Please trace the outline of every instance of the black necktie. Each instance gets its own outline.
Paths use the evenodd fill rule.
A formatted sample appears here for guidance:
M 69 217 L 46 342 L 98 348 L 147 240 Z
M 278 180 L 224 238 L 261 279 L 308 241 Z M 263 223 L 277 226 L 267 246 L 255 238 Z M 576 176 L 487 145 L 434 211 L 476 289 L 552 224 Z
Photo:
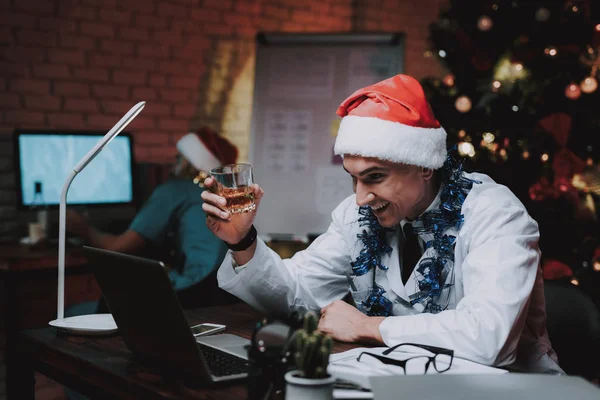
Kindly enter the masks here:
M 404 238 L 405 238 L 402 250 L 402 278 L 403 284 L 406 284 L 413 270 L 421 256 L 421 249 L 418 242 L 418 237 L 410 223 L 406 223 L 403 227 Z

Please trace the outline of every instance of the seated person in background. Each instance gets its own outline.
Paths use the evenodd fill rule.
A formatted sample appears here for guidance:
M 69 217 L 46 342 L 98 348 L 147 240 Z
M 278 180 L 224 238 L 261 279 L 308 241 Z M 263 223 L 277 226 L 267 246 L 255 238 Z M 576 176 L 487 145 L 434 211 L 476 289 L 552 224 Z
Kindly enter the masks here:
M 458 357 L 493 366 L 505 366 L 517 370 L 562 374 L 547 334 L 537 224 L 510 190 L 483 174 L 463 172 L 459 162 L 447 156 L 445 131 L 436 119 L 418 82 L 407 75 L 398 75 L 357 91 L 342 103 L 336 112 L 342 119 L 335 145 L 335 153 L 343 156 L 343 166 L 352 179 L 354 193 L 333 210 L 331 227 L 305 250 L 284 261 L 257 238 L 253 223 L 263 192 L 257 184 L 253 186 L 257 207 L 254 212 L 232 216 L 225 211 L 223 198 L 207 190 L 202 194 L 208 227 L 234 250 L 229 251 L 218 272 L 219 286 L 257 308 L 272 313 L 286 313 L 297 308 L 320 310 L 319 330 L 340 341 L 377 343 L 388 346 L 411 342 L 452 349 Z M 342 301 L 351 289 L 357 308 Z M 210 188 L 215 182 L 207 177 L 204 184 Z
M 140 254 L 165 261 L 169 266 L 169 276 L 174 287 L 185 306 L 200 306 L 210 304 L 207 292 L 204 297 L 201 290 L 195 290 L 196 286 L 213 272 L 223 259 L 227 249 L 223 243 L 206 227 L 201 195 L 204 190 L 201 177 L 205 177 L 213 167 L 223 164 L 235 163 L 237 156 L 237 148 L 208 128 L 202 128 L 196 133 L 190 133 L 182 137 L 177 143 L 178 154 L 172 178 L 157 187 L 135 217 L 128 229 L 120 235 L 114 235 L 102 232 L 95 228 L 81 215 L 73 211 L 69 211 L 67 217 L 67 230 L 82 237 L 91 246 L 131 254 Z M 156 248 L 166 249 L 165 253 L 170 253 L 168 258 L 154 256 Z M 216 290 L 216 271 L 212 278 Z

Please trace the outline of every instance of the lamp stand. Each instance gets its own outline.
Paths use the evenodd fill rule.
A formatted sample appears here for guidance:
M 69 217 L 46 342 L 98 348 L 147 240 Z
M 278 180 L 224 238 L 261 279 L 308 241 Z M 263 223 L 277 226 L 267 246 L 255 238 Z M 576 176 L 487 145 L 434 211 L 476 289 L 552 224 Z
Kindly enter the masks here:
M 94 314 L 77 316 L 64 318 L 64 295 L 65 273 L 66 233 L 66 203 L 67 193 L 70 186 L 77 173 L 74 169 L 68 177 L 63 186 L 59 206 L 59 246 L 57 302 L 57 319 L 50 321 L 48 325 L 58 328 L 63 333 L 85 335 L 106 335 L 116 332 L 118 328 L 111 314 Z

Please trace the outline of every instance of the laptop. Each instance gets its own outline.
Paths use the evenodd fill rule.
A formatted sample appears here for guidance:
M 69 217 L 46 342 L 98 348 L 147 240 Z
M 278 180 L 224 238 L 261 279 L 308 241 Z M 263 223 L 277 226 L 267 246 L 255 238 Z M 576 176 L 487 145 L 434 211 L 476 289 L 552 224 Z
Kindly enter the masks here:
M 573 376 L 543 375 L 537 374 L 509 373 L 497 375 L 447 375 L 443 374 L 437 375 L 380 376 L 371 378 L 371 385 L 373 393 L 375 399 L 398 399 L 401 393 L 402 398 L 411 399 L 436 400 L 440 399 L 451 400 L 465 400 L 478 399 L 501 400 L 507 399 L 516 400 L 542 399 L 549 400 L 575 399 L 580 400 L 600 399 L 600 389 L 582 378 Z
M 192 333 L 188 322 L 162 262 L 87 246 L 83 246 L 84 251 L 105 299 L 126 345 L 140 363 L 157 368 L 164 374 L 177 376 L 192 384 L 220 382 L 246 378 L 248 369 L 246 345 L 250 344 L 249 340 L 235 335 L 223 334 L 196 338 Z

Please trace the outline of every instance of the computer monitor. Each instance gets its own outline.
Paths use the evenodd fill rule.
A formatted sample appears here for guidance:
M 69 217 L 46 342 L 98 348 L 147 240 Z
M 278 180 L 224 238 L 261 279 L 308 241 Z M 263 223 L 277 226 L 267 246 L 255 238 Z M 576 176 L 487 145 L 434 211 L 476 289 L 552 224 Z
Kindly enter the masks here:
M 73 168 L 105 134 L 105 132 L 81 132 L 16 130 L 15 135 L 17 188 L 20 208 L 26 208 L 35 205 L 58 206 L 64 182 Z M 67 196 L 67 205 L 129 205 L 134 203 L 133 147 L 131 134 L 122 133 L 111 141 L 73 181 Z M 41 195 L 35 193 L 41 191 Z

